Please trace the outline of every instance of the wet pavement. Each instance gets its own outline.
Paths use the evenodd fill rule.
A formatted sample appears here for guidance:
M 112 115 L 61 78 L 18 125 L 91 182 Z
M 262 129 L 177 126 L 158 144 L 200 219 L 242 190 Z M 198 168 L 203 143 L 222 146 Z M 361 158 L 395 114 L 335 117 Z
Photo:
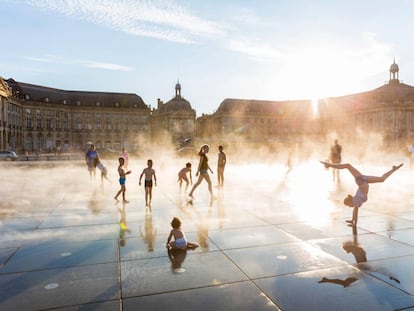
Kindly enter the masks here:
M 54 165 L 2 164 L 0 174 L 2 180 L 0 210 L 0 310 L 283 310 L 414 310 L 414 201 L 411 188 L 413 171 L 404 167 L 383 184 L 372 185 L 368 200 L 361 209 L 357 228 L 348 227 L 344 220 L 351 218 L 352 209 L 343 206 L 342 198 L 356 189 L 352 179 L 343 171 L 340 184 L 332 183 L 331 174 L 316 161 L 301 164 L 288 173 L 283 165 L 252 165 L 240 164 L 227 167 L 225 185 L 222 189 L 214 188 L 215 199 L 210 205 L 207 187 L 204 181 L 196 191 L 192 206 L 184 194 L 179 192 L 176 175 L 184 161 L 178 163 L 176 170 L 166 170 L 167 164 L 154 162 L 159 184 L 154 188 L 151 209 L 145 207 L 143 187 L 138 187 L 138 177 L 145 165 L 144 160 L 131 168 L 133 173 L 127 177 L 127 204 L 115 203 L 113 198 L 118 189 L 115 163 L 109 163 L 111 183 L 101 184 L 100 179 L 90 180 L 84 166 L 69 162 Z M 173 216 L 181 217 L 188 240 L 201 245 L 194 250 L 168 252 L 165 246 Z M 378 165 L 364 169 L 381 175 L 388 167 Z M 216 176 L 211 175 L 215 186 Z

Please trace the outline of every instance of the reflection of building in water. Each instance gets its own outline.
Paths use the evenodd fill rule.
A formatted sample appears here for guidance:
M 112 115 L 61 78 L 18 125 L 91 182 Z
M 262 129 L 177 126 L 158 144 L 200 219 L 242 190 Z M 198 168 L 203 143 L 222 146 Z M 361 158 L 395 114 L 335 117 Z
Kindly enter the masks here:
M 157 108 L 152 110 L 138 95 L 126 93 L 68 91 L 18 82 L 12 79 L 4 80 L 0 79 L 0 149 L 10 148 L 20 151 L 27 151 L 54 148 L 68 149 L 78 147 L 83 149 L 89 140 L 99 147 L 119 149 L 124 145 L 132 151 L 145 141 L 165 135 L 176 143 L 191 140 L 195 136 L 200 139 L 235 141 L 235 144 L 247 141 L 262 143 L 269 140 L 292 141 L 299 139 L 305 135 L 309 138 L 323 136 L 332 131 L 343 137 L 355 137 L 355 130 L 372 131 L 381 134 L 386 140 L 405 145 L 414 133 L 414 87 L 401 82 L 399 78 L 399 67 L 394 61 L 389 70 L 389 82 L 373 90 L 356 94 L 320 99 L 318 101 L 306 100 L 271 101 L 265 100 L 226 99 L 221 102 L 215 112 L 209 115 L 204 114 L 195 120 L 196 113 L 187 100 L 181 96 L 181 84 L 177 83 L 175 89 L 175 97 L 165 103 L 159 100 Z

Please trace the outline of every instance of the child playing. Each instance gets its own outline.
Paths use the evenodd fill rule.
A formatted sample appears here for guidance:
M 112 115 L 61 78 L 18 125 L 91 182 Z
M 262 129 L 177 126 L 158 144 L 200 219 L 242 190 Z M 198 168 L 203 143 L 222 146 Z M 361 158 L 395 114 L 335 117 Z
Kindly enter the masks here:
M 179 189 L 181 190 L 183 179 L 186 183 L 185 191 L 187 191 L 189 183 L 188 176 L 187 178 L 187 173 L 189 173 L 190 180 L 192 186 L 192 176 L 191 167 L 191 163 L 187 162 L 189 163 L 186 163 L 186 167 L 180 170 L 180 171 L 178 174 Z
M 125 160 L 123 157 L 119 157 L 119 165 L 118 169 L 119 177 L 119 181 L 121 188 L 118 192 L 114 198 L 114 199 L 118 201 L 118 196 L 122 193 L 123 202 L 126 203 L 130 202 L 125 199 L 126 186 L 125 188 L 126 176 L 132 172 L 130 171 L 125 172 L 124 165 Z
M 107 173 L 108 173 L 107 169 L 103 164 L 99 157 L 99 156 L 94 159 L 94 166 L 98 168 L 101 172 L 101 182 L 102 180 L 102 183 L 104 178 L 109 181 L 110 181 L 108 177 L 107 178 Z
M 181 221 L 178 217 L 174 217 L 172 221 L 171 220 L 171 225 L 173 229 L 171 230 L 167 240 L 166 247 L 169 249 L 194 249 L 198 247 L 199 245 L 194 243 L 188 242 L 185 235 L 184 231 L 181 228 Z M 171 241 L 173 237 L 174 237 L 174 241 Z
M 147 162 L 147 168 L 144 169 L 141 174 L 139 180 L 139 184 L 141 187 L 141 180 L 144 175 L 145 175 L 145 185 L 144 183 L 145 191 L 145 198 L 146 206 L 150 206 L 152 198 L 152 194 L 153 180 L 154 177 L 154 181 L 156 187 L 157 185 L 155 170 L 151 167 L 153 166 L 153 162 L 150 158 Z

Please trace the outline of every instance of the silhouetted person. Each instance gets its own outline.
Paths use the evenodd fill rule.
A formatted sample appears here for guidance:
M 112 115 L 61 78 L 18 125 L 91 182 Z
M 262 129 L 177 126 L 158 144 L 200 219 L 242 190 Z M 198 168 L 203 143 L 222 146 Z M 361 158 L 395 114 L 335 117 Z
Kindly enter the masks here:
M 342 161 L 342 146 L 339 144 L 337 139 L 334 140 L 334 145 L 331 146 L 330 151 L 329 157 L 330 163 L 335 164 L 340 164 Z M 340 174 L 338 169 L 333 168 L 332 170 L 333 176 L 333 181 L 339 182 L 340 178 Z
M 221 145 L 217 148 L 219 149 L 217 165 L 217 173 L 218 183 L 218 187 L 223 187 L 224 181 L 224 172 L 225 166 L 227 162 L 226 155 L 223 150 L 224 149 Z

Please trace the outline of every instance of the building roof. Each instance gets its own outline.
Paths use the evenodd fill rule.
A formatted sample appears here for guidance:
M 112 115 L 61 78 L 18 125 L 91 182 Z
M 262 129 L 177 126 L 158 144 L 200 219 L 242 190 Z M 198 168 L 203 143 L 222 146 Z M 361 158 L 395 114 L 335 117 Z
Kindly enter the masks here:
M 367 107 L 367 104 L 391 104 L 397 102 L 401 104 L 409 102 L 414 103 L 414 88 L 413 86 L 402 83 L 397 80 L 390 80 L 389 83 L 377 88 L 370 91 L 337 97 L 323 99 L 327 102 L 335 103 L 345 108 L 349 108 L 356 109 L 360 108 Z
M 285 113 L 299 114 L 308 113 L 312 108 L 310 100 L 282 101 L 253 100 L 237 99 L 231 98 L 227 98 L 220 104 L 218 109 L 217 109 L 216 113 L 224 113 L 247 114 L 287 114 Z
M 188 100 L 187 100 L 179 95 L 177 95 L 172 99 L 167 102 L 160 107 L 160 112 L 169 112 L 173 111 L 184 110 L 193 111 L 193 110 Z
M 132 107 L 136 108 L 149 109 L 140 96 L 130 93 L 97 92 L 85 91 L 73 91 L 63 90 L 26 83 L 22 82 L 18 82 L 12 79 L 6 80 L 12 89 L 14 95 L 22 99 L 40 102 L 61 103 L 65 102 L 70 105 L 94 106 L 107 107 L 112 107 L 117 106 L 123 108 L 127 108 Z

